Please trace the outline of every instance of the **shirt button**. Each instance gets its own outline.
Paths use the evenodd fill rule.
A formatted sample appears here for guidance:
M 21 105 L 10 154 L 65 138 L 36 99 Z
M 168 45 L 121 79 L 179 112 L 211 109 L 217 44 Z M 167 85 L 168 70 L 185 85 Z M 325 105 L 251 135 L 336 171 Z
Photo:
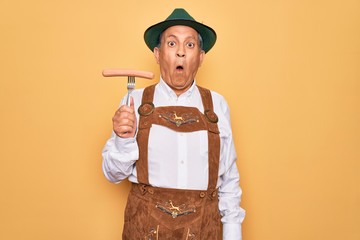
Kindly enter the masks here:
M 204 198 L 206 194 L 204 193 L 206 192 L 201 192 L 200 195 L 201 198 Z

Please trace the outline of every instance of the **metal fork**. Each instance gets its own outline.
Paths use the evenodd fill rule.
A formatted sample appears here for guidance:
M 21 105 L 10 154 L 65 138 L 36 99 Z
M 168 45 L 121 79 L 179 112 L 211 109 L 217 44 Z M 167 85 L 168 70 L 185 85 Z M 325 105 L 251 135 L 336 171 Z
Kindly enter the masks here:
M 127 89 L 128 91 L 126 103 L 127 106 L 130 106 L 130 96 L 131 92 L 135 89 L 135 77 L 133 76 L 128 76 Z

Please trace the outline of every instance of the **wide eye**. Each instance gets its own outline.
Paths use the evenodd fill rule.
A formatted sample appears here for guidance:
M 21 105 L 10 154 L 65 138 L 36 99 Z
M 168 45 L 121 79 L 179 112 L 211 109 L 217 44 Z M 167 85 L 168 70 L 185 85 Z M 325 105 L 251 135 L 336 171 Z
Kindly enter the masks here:
M 192 48 L 196 47 L 195 46 L 195 43 L 191 42 L 188 42 L 187 45 L 187 47 Z
M 177 44 L 173 41 L 170 41 L 166 44 L 170 47 L 173 47 Z

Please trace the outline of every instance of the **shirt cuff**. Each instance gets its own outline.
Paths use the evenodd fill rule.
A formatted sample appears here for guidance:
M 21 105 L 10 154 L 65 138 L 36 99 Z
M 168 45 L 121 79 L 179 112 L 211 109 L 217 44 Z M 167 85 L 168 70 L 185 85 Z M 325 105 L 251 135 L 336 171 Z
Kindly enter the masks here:
M 224 224 L 223 225 L 223 240 L 242 240 L 242 230 L 240 222 L 239 224 L 226 223 Z
M 123 138 L 116 136 L 115 137 L 115 145 L 118 152 L 127 154 L 132 153 L 137 150 L 137 143 L 136 138 Z

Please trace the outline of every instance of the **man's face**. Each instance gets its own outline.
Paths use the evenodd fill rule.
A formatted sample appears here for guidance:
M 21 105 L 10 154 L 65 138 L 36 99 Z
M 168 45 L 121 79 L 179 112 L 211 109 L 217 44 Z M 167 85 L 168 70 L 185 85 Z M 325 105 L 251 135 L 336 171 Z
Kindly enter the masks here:
M 170 27 L 164 31 L 160 40 L 161 42 L 160 48 L 154 48 L 154 54 L 158 64 L 160 65 L 160 69 L 161 75 L 164 80 L 174 91 L 178 96 L 180 95 L 189 89 L 202 62 L 205 54 L 203 50 L 200 49 L 198 35 L 197 31 L 190 27 L 177 25 Z

